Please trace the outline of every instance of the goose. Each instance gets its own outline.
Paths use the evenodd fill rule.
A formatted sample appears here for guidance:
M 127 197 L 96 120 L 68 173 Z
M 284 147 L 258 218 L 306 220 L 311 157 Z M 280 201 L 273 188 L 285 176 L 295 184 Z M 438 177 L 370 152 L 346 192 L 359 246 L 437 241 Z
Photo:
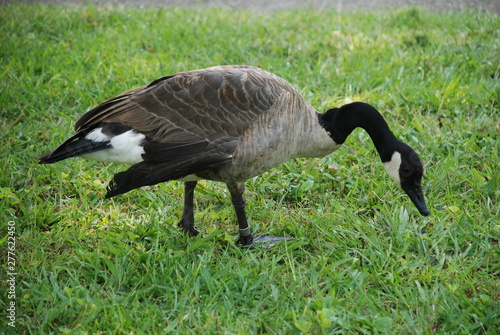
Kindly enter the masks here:
M 380 113 L 372 106 L 363 102 L 355 102 L 331 109 L 322 114 L 312 107 L 291 84 L 279 76 L 256 67 L 241 65 L 227 65 L 183 72 L 159 78 L 148 85 L 130 90 L 99 104 L 81 116 L 75 125 L 75 134 L 49 153 L 39 157 L 39 164 L 49 164 L 80 155 L 83 159 L 131 164 L 129 169 L 115 174 L 107 188 L 107 199 L 144 186 L 175 180 L 184 182 L 184 207 L 179 226 L 190 236 L 199 235 L 194 223 L 194 193 L 198 179 L 226 182 L 236 214 L 239 230 L 238 244 L 249 246 L 259 239 L 252 236 L 245 210 L 245 180 L 259 175 L 291 159 L 302 157 L 322 157 L 338 149 L 355 128 L 361 127 L 370 135 L 388 176 L 407 194 L 422 216 L 430 215 L 420 186 L 424 170 L 418 155 L 411 147 L 397 139 Z

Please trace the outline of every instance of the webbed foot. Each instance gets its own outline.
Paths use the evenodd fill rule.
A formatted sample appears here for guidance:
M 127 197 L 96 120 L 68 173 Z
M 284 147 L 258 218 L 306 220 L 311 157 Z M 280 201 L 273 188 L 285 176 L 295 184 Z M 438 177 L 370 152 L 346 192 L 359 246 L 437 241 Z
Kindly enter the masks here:
M 178 224 L 182 229 L 185 233 L 187 233 L 190 237 L 194 237 L 201 233 L 194 227 L 194 223 L 190 222 L 187 222 L 183 217 Z
M 243 247 L 248 247 L 252 245 L 253 241 L 254 240 L 252 235 L 251 234 L 246 236 L 241 236 L 236 240 L 236 244 L 239 245 L 241 245 Z

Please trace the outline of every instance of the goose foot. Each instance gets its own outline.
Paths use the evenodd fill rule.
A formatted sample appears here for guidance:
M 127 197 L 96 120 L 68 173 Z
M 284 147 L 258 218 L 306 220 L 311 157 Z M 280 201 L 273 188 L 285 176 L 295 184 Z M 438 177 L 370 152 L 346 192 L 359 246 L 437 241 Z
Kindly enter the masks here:
M 253 236 L 250 234 L 251 235 L 242 236 L 240 235 L 236 242 L 237 245 L 241 245 L 243 247 L 250 247 L 252 244 L 254 240 Z
M 183 217 L 178 224 L 182 229 L 185 233 L 187 233 L 190 237 L 194 237 L 201 233 L 195 228 L 193 223 L 188 223 Z

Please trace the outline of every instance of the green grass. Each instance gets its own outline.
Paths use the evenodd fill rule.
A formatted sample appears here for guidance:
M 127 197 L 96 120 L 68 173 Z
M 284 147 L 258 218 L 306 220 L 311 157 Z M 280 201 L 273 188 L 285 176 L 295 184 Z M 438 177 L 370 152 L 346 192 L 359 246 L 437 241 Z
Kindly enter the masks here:
M 336 13 L 332 11 L 286 11 L 267 16 L 245 11 L 186 9 L 123 9 L 12 5 L 0 7 L 0 88 L 1 124 L 0 215 L 2 270 L 0 313 L 0 333 L 14 330 L 6 325 L 9 302 L 16 301 L 16 333 L 127 334 L 177 333 L 184 334 L 342 334 L 346 333 L 387 334 L 495 334 L 500 328 L 500 189 L 499 185 L 500 117 L 500 17 L 475 11 L 443 15 L 410 8 L 387 12 Z M 422 218 L 404 194 L 388 180 L 368 135 L 357 129 L 342 148 L 327 158 L 291 161 L 247 183 L 248 212 L 255 232 L 289 236 L 295 240 L 272 250 L 242 250 L 234 245 L 236 221 L 224 184 L 203 182 L 197 193 L 197 226 L 209 235 L 189 240 L 176 225 L 182 211 L 182 184 L 175 182 L 137 190 L 110 200 L 103 200 L 107 180 L 125 167 L 75 159 L 48 166 L 39 166 L 36 159 L 68 137 L 78 116 L 101 101 L 167 74 L 219 64 L 252 64 L 274 72 L 292 82 L 319 111 L 354 100 L 370 102 L 384 114 L 394 133 L 417 150 L 427 167 L 424 188 L 432 216 Z M 15 225 L 16 297 L 10 300 L 7 281 L 9 222 Z

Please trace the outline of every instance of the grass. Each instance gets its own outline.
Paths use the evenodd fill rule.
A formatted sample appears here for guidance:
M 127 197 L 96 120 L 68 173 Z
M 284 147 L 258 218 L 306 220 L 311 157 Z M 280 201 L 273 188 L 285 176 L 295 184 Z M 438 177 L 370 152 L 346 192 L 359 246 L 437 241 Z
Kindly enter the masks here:
M 500 189 L 499 185 L 500 117 L 499 16 L 475 11 L 447 14 L 432 13 L 413 8 L 384 12 L 283 11 L 270 15 L 215 9 L 150 9 L 11 5 L 0 8 L 1 91 L 0 249 L 2 255 L 1 332 L 15 331 L 21 334 L 132 334 L 170 333 L 189 334 L 336 334 L 350 333 L 371 334 L 493 334 L 498 332 L 500 315 Z M 325 158 L 292 161 L 248 182 L 247 205 L 254 232 L 294 237 L 293 241 L 272 250 L 242 250 L 233 244 L 237 226 L 227 192 L 221 183 L 203 182 L 197 193 L 196 223 L 207 235 L 189 240 L 176 225 L 182 210 L 182 185 L 174 182 L 138 190 L 110 200 L 103 200 L 107 181 L 124 167 L 75 159 L 48 166 L 38 166 L 36 159 L 67 138 L 77 117 L 97 103 L 164 75 L 219 64 L 254 64 L 276 73 L 294 84 L 319 111 L 360 99 L 381 109 L 394 133 L 417 150 L 426 164 L 425 191 L 432 216 L 422 218 L 404 194 L 388 181 L 368 135 L 357 129 L 339 151 Z M 15 329 L 7 325 L 11 301 L 15 303 Z M 5 277 L 15 270 L 15 298 Z M 9 249 L 14 246 L 16 264 L 8 263 Z

